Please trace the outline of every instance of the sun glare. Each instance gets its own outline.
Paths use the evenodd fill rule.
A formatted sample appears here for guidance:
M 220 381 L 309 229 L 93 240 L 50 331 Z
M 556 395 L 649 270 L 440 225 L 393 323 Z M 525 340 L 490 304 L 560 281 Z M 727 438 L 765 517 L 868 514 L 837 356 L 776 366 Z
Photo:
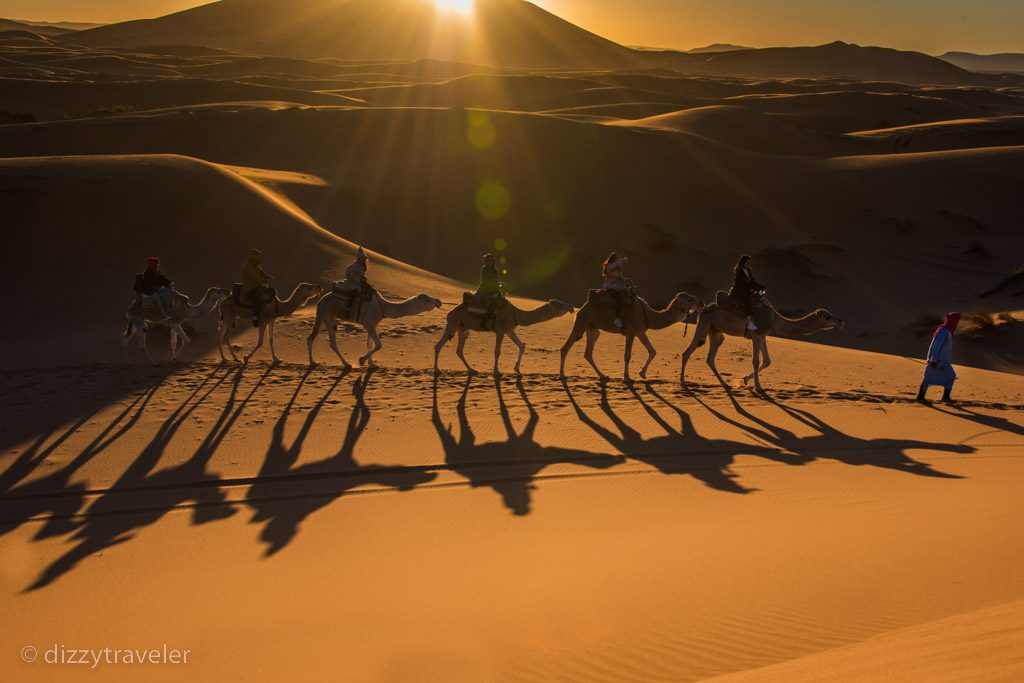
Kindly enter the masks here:
M 442 9 L 462 13 L 467 13 L 471 12 L 474 6 L 476 0 L 434 0 L 437 6 Z

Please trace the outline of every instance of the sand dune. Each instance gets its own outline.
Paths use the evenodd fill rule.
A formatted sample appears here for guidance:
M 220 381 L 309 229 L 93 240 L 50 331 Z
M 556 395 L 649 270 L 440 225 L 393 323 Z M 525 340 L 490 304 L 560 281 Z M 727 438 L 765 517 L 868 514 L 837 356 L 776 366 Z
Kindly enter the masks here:
M 343 106 L 362 105 L 358 100 L 340 95 L 312 92 L 296 89 L 198 79 L 179 79 L 160 81 L 99 84 L 68 82 L 57 83 L 10 79 L 3 82 L 3 92 L 0 96 L 0 108 L 29 113 L 40 121 L 138 111 L 195 105 L 252 101 L 282 101 L 305 105 L 324 105 Z
M 884 142 L 895 151 L 927 151 L 947 149 L 1024 145 L 1024 116 L 1005 116 L 993 118 L 954 120 L 851 133 L 854 137 Z
M 673 131 L 703 137 L 713 141 L 742 149 L 770 154 L 805 156 L 837 156 L 845 154 L 864 153 L 867 149 L 850 140 L 834 135 L 803 129 L 782 119 L 771 117 L 749 108 L 737 106 L 714 106 L 693 108 L 641 119 L 622 122 L 622 125 Z
M 1024 658 L 1021 654 L 1024 643 L 1024 604 L 1015 602 L 887 633 L 859 644 L 821 653 L 782 664 L 724 677 L 715 680 L 733 682 L 763 680 L 814 681 L 821 680 L 822 672 L 827 671 L 832 678 L 846 680 L 907 680 L 925 678 L 934 681 L 1011 681 L 1024 676 Z
M 6 355 L 20 367 L 53 363 L 71 357 L 116 360 L 112 322 L 121 320 L 131 297 L 131 274 L 142 269 L 146 255 L 160 254 L 180 290 L 198 299 L 209 286 L 227 287 L 238 279 L 247 250 L 257 246 L 270 254 L 288 254 L 287 259 L 269 256 L 283 297 L 300 281 L 328 284 L 340 278 L 356 249 L 353 244 L 327 233 L 273 189 L 284 184 L 309 181 L 307 176 L 248 169 L 233 170 L 190 157 L 168 156 L 103 156 L 0 160 L 0 192 L 7 207 L 8 227 L 19 235 L 17 250 L 8 250 L 0 257 L 12 303 L 10 315 L 26 322 L 16 336 L 6 336 L 2 346 Z M 410 296 L 428 287 L 427 274 L 378 256 L 374 277 L 384 292 Z M 38 315 L 35 291 L 55 287 L 68 313 L 56 319 Z M 202 324 L 208 349 L 217 318 L 212 314 Z M 82 230 L 74 216 L 91 215 L 97 222 L 91 230 Z M 67 200 L 57 205 L 39 199 L 57 192 Z M 429 288 L 445 290 L 444 280 L 430 277 Z M 27 338 L 32 340 L 30 353 L 17 352 Z M 82 272 L 91 273 L 83 285 Z

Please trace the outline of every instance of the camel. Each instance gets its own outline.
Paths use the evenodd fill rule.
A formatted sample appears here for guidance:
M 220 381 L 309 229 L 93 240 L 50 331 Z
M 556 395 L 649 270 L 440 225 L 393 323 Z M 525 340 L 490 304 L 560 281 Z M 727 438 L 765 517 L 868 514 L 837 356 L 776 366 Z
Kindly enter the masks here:
M 247 364 L 264 342 L 265 335 L 269 340 L 269 345 L 274 364 L 280 363 L 281 359 L 276 355 L 275 344 L 275 324 L 277 318 L 290 316 L 306 305 L 314 298 L 323 294 L 323 286 L 308 283 L 299 283 L 289 297 L 283 300 L 275 296 L 273 301 L 262 303 L 259 317 L 258 340 L 252 351 L 243 357 L 242 364 Z M 250 318 L 252 313 L 252 307 L 240 307 L 232 296 L 220 303 L 220 325 L 218 331 L 218 347 L 222 362 L 228 361 L 223 350 L 226 345 L 233 361 L 240 362 L 231 343 L 231 333 L 239 318 Z
M 356 319 L 350 321 L 360 325 L 367 331 L 367 354 L 359 358 L 359 365 L 374 368 L 378 367 L 372 357 L 383 347 L 377 329 L 382 320 L 400 318 L 418 315 L 442 307 L 442 301 L 426 294 L 420 294 L 400 302 L 392 301 L 384 297 L 378 292 L 374 292 L 370 301 L 355 302 L 354 306 Z M 313 344 L 322 326 L 327 330 L 331 347 L 347 370 L 352 367 L 338 349 L 336 323 L 345 320 L 347 297 L 332 292 L 323 297 L 317 305 L 317 312 L 312 331 L 307 340 L 310 367 L 316 365 L 313 354 Z
M 638 338 L 648 351 L 649 356 L 640 373 L 641 378 L 646 379 L 648 370 L 657 353 L 647 334 L 648 330 L 660 330 L 688 319 L 691 311 L 698 307 L 698 299 L 689 293 L 679 292 L 665 309 L 659 311 L 652 308 L 644 299 L 637 297 L 634 305 L 622 311 L 622 328 L 615 326 L 615 309 L 589 301 L 579 310 L 571 334 L 561 350 L 560 378 L 565 379 L 565 361 L 570 350 L 585 334 L 587 338 L 584 356 L 603 383 L 609 379 L 597 366 L 593 357 L 594 348 L 601 331 L 625 335 L 624 370 L 624 382 L 632 382 L 630 375 L 630 364 L 634 340 Z
M 149 352 L 146 343 L 146 323 L 165 325 L 170 329 L 170 345 L 173 362 L 177 363 L 181 349 L 192 341 L 181 326 L 187 321 L 195 321 L 207 315 L 223 300 L 229 296 L 228 290 L 212 286 L 205 293 L 201 301 L 193 306 L 187 296 L 177 292 L 172 302 L 169 314 L 171 320 L 165 320 L 156 308 L 143 306 L 137 298 L 126 311 L 127 325 L 123 334 L 123 349 L 126 363 L 128 363 L 128 345 L 133 334 L 138 333 L 139 347 L 153 364 L 157 366 L 157 361 Z M 179 338 L 182 343 L 178 344 Z
M 753 379 L 757 392 L 763 391 L 760 381 L 760 372 L 772 365 L 767 346 L 767 336 L 782 336 L 786 337 L 807 336 L 823 331 L 842 329 L 845 323 L 825 309 L 818 309 L 800 318 L 792 319 L 783 316 L 766 302 L 768 323 L 752 335 L 753 359 L 753 372 L 743 378 L 744 386 Z M 705 344 L 710 336 L 710 342 L 706 362 L 721 382 L 721 377 L 715 365 L 715 357 L 726 336 L 746 337 L 747 317 L 725 309 L 726 293 L 721 291 L 717 293 L 716 302 L 705 307 L 699 316 L 694 338 L 682 356 L 680 382 L 685 387 L 685 373 L 687 362 L 696 350 Z
M 508 336 L 518 348 L 519 352 L 515 365 L 515 374 L 521 374 L 521 363 L 525 350 L 525 344 L 516 333 L 516 327 L 539 324 L 574 312 L 574 308 L 560 301 L 552 300 L 535 309 L 527 311 L 518 308 L 508 301 L 504 308 L 496 311 L 493 320 L 493 330 L 484 329 L 484 318 L 471 314 L 466 304 L 458 305 L 447 317 L 447 326 L 441 338 L 435 347 L 434 373 L 439 375 L 438 359 L 442 349 L 457 333 L 458 339 L 456 353 L 470 374 L 476 374 L 476 370 L 470 365 L 464 355 L 464 347 L 467 339 L 472 331 L 483 332 L 493 332 L 496 336 L 493 374 L 500 377 L 499 360 L 504 337 Z

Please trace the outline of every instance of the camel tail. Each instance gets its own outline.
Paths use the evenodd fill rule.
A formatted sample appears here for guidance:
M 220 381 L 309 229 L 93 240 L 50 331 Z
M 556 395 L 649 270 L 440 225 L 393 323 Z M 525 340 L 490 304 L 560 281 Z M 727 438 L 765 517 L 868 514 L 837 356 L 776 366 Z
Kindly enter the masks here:
M 129 319 L 123 334 L 123 338 L 127 339 L 131 336 L 133 327 L 133 321 Z

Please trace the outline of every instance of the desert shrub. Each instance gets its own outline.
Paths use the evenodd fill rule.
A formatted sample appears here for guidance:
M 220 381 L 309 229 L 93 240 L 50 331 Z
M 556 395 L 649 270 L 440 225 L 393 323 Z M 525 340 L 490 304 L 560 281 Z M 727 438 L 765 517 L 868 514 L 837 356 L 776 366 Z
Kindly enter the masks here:
M 103 117 L 112 116 L 120 114 L 131 113 L 135 111 L 134 107 L 130 105 L 114 105 L 108 106 L 104 105 L 87 113 L 85 117 Z
M 972 243 L 969 247 L 962 252 L 965 255 L 987 260 L 991 260 L 992 258 L 991 254 L 986 246 L 981 241 L 977 241 Z
M 995 332 L 998 328 L 1000 324 L 1000 320 L 995 313 L 988 309 L 973 309 L 963 314 L 962 323 L 964 326 L 964 333 L 970 336 L 977 338 L 988 336 Z
M 0 124 L 34 123 L 38 120 L 32 114 L 7 110 L 0 110 Z

